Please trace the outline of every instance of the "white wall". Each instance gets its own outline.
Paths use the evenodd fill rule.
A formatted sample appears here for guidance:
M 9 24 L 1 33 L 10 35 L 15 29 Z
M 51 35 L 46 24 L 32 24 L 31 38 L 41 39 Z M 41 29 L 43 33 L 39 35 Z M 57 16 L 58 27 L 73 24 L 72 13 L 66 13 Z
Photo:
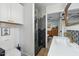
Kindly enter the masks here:
M 34 9 L 33 11 L 34 5 L 32 3 L 28 3 L 26 4 L 25 2 L 24 7 L 24 24 L 21 29 L 21 33 L 19 34 L 21 34 L 21 38 L 20 42 L 22 49 L 22 54 L 28 55 L 32 55 L 33 57 L 34 53 L 34 28 L 33 30 L 34 26 Z
M 12 45 L 10 44 L 12 42 L 12 44 L 14 44 L 16 48 L 18 46 L 18 43 L 19 43 L 19 27 L 17 27 L 17 25 L 15 25 L 15 27 L 13 25 L 9 24 L 10 26 L 7 26 L 7 24 L 4 24 L 5 26 L 1 26 L 1 24 L 0 24 L 0 42 L 1 44 L 0 45 L 5 45 L 6 44 L 7 45 L 7 41 L 9 45 L 8 47 L 10 47 Z M 1 28 L 9 27 L 10 28 L 10 35 L 4 36 L 1 35 L 2 32 L 1 32 Z M 6 43 L 2 43 L 2 41 Z M 13 41 L 13 42 L 12 41 Z

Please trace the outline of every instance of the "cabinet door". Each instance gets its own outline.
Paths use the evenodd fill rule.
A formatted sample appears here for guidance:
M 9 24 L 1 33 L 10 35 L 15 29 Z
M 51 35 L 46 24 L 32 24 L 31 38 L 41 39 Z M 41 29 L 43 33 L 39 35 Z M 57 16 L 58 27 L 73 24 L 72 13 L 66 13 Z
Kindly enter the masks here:
M 9 4 L 5 3 L 0 3 L 0 21 L 7 21 L 9 18 L 10 14 L 9 10 L 10 12 L 10 8 Z
M 19 15 L 18 19 L 19 23 L 23 24 L 23 6 L 19 4 L 18 5 L 18 11 L 19 9 L 18 17 Z
M 19 5 L 21 4 L 15 3 L 13 5 L 12 3 L 11 10 L 11 17 L 15 23 L 23 24 L 23 6 Z

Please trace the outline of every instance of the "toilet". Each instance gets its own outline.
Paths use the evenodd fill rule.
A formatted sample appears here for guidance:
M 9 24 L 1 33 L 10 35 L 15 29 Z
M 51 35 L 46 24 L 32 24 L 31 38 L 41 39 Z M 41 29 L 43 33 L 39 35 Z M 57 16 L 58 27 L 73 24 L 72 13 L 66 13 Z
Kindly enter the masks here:
M 10 39 L 6 40 L 0 41 L 0 48 L 4 49 L 5 51 L 5 56 L 21 56 L 21 51 L 19 51 L 16 47 L 15 41 L 13 39 Z

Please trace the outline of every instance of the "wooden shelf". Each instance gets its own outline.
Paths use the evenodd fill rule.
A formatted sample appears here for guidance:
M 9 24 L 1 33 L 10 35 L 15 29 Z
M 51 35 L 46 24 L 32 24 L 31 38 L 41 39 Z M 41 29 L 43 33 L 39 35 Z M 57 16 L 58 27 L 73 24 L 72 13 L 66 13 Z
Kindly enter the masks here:
M 8 22 L 0 21 L 0 23 L 12 24 L 15 25 L 22 25 L 24 24 L 14 23 Z

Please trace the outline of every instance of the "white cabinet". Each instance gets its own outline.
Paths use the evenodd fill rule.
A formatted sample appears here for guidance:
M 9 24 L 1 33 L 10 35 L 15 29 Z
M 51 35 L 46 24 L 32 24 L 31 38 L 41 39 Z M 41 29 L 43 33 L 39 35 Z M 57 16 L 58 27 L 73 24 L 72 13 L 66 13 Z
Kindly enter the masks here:
M 17 3 L 0 3 L 0 21 L 11 23 L 23 24 L 23 6 Z
M 10 8 L 9 4 L 5 3 L 0 3 L 0 21 L 7 21 L 9 19 L 10 13 Z
M 13 3 L 15 4 L 11 4 L 11 19 L 16 23 L 24 24 L 23 23 L 23 6 L 19 5 L 21 4 Z

